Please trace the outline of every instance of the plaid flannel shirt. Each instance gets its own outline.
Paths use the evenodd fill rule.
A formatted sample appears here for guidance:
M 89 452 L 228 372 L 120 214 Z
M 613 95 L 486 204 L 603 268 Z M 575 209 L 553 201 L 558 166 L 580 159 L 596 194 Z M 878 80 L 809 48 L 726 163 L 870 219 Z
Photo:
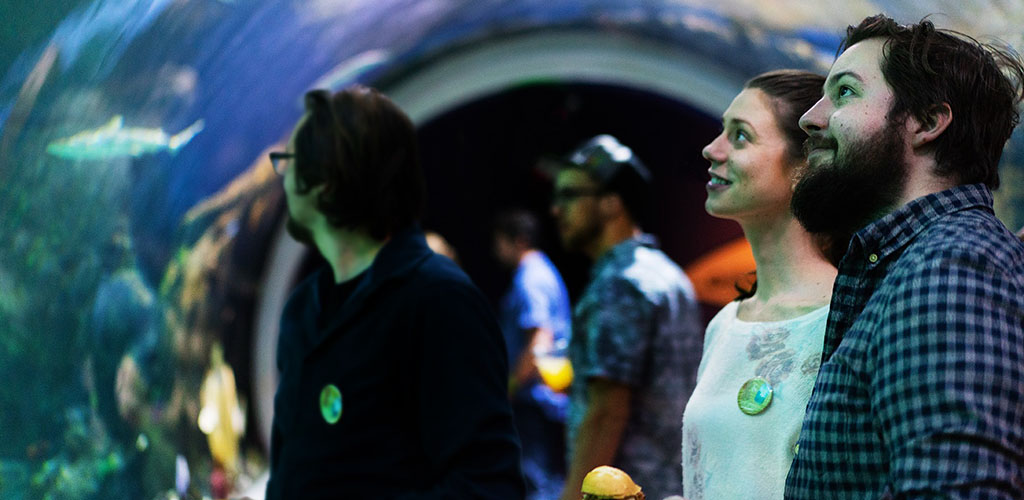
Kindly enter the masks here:
M 834 288 L 823 351 L 823 362 L 807 409 L 796 456 L 786 482 L 786 499 L 971 498 L 1024 498 L 1024 246 L 993 214 L 991 192 L 983 185 L 965 185 L 919 198 L 857 232 L 844 258 Z

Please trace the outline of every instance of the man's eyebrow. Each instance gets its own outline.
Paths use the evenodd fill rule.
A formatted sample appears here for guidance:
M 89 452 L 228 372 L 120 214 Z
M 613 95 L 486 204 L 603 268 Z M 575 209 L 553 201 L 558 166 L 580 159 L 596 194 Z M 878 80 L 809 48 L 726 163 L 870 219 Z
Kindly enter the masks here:
M 863 79 L 858 75 L 854 72 L 850 70 L 845 70 L 838 73 L 829 76 L 825 84 L 825 87 L 829 87 L 835 84 L 836 82 L 844 77 L 848 76 L 858 81 L 859 82 L 863 83 Z

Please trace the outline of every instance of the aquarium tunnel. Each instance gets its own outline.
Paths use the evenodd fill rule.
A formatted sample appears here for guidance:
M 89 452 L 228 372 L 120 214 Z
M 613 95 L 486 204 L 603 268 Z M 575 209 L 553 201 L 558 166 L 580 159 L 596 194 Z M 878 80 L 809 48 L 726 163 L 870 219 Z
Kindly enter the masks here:
M 0 205 L 0 378 L 0 495 L 1 499 L 180 498 L 262 497 L 276 378 L 277 321 L 290 290 L 319 260 L 283 231 L 284 193 L 265 153 L 282 146 L 302 113 L 302 94 L 312 88 L 340 89 L 355 83 L 377 87 L 397 102 L 417 125 L 429 196 L 423 228 L 441 235 L 454 250 L 459 264 L 490 299 L 496 301 L 510 280 L 492 255 L 490 221 L 502 208 L 526 208 L 541 216 L 545 250 L 563 273 L 574 297 L 587 280 L 588 262 L 559 248 L 548 216 L 551 182 L 536 168 L 539 158 L 562 154 L 599 132 L 614 134 L 649 166 L 656 180 L 656 219 L 649 225 L 667 253 L 693 276 L 708 318 L 734 292 L 731 285 L 754 269 L 737 224 L 709 217 L 703 209 L 708 166 L 700 151 L 720 131 L 720 115 L 749 76 L 781 67 L 827 71 L 847 25 L 880 11 L 909 23 L 931 14 L 935 24 L 1022 47 L 1024 7 L 1020 1 L 965 1 L 611 0 L 15 0 L 0 7 Z M 996 214 L 1012 229 L 1024 226 L 1024 140 L 1018 130 L 1004 153 Z

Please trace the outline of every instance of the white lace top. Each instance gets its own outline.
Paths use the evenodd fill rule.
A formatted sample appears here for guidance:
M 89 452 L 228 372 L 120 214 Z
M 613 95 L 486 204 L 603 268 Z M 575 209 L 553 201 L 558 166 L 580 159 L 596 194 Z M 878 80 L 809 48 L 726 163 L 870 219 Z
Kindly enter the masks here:
M 684 495 L 688 500 L 719 499 L 783 499 L 785 480 L 794 456 L 794 447 L 819 366 L 828 306 L 789 320 L 766 322 L 747 322 L 737 318 L 738 301 L 725 306 L 708 325 L 696 388 L 687 405 L 683 420 L 682 462 Z M 756 376 L 763 377 L 772 385 L 773 393 L 769 406 L 760 414 L 748 415 L 740 410 L 737 403 L 738 392 L 745 382 Z

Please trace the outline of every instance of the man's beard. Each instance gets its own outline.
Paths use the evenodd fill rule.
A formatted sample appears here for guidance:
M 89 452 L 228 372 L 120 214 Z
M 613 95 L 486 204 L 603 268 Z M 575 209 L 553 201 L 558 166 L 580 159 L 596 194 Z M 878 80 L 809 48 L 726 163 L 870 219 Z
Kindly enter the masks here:
M 602 227 L 599 222 L 591 219 L 585 222 L 572 233 L 563 236 L 563 247 L 570 252 L 583 252 L 591 245 L 600 238 Z
M 296 221 L 296 220 L 289 215 L 286 222 L 286 229 L 293 239 L 307 246 L 314 247 L 314 241 L 313 236 L 310 230 Z
M 808 166 L 795 187 L 791 202 L 791 209 L 798 221 L 812 234 L 850 235 L 894 208 L 904 188 L 908 167 L 903 151 L 904 140 L 902 127 L 890 121 L 886 127 L 865 140 L 850 144 L 844 155 L 839 155 L 834 139 L 810 138 L 806 145 L 832 146 L 836 152 L 832 160 L 815 167 Z

